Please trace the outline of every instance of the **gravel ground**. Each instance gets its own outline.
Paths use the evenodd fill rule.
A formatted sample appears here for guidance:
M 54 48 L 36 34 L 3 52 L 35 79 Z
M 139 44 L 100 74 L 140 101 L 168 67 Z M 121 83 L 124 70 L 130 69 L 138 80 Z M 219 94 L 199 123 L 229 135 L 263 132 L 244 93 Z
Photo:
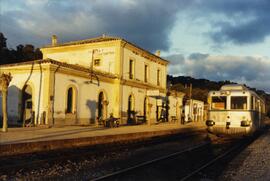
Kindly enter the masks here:
M 263 181 L 270 180 L 270 131 L 268 131 L 268 132 L 260 137 L 250 145 L 235 158 L 234 160 L 229 163 L 227 167 L 223 173 L 219 178 L 219 180 L 246 181 Z

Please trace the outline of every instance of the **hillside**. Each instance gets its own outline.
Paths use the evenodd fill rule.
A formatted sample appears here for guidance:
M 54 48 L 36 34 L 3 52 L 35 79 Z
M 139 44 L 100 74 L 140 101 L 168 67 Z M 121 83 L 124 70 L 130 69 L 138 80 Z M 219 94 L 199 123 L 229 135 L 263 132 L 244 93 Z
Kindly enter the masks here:
M 180 91 L 185 92 L 188 97 L 189 95 L 190 89 L 189 87 L 191 83 L 192 85 L 192 98 L 200 100 L 207 102 L 207 95 L 210 89 L 211 90 L 219 90 L 222 85 L 229 84 L 235 84 L 235 82 L 227 81 L 229 80 L 223 81 L 218 81 L 218 82 L 205 79 L 197 79 L 187 76 L 182 76 L 174 77 L 168 74 L 167 79 L 168 81 L 171 85 L 171 89 Z M 267 114 L 270 118 L 270 94 L 267 94 L 265 91 L 254 88 L 248 87 L 252 90 L 265 99 L 266 105 Z

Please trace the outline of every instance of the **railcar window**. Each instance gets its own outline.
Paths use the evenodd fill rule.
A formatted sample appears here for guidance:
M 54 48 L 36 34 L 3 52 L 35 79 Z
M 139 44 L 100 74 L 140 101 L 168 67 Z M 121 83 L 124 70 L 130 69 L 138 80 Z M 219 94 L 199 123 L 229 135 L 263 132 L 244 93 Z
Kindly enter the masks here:
M 247 97 L 245 96 L 232 96 L 231 99 L 231 109 L 241 109 L 246 110 L 247 108 Z
M 212 98 L 211 109 L 216 110 L 224 110 L 226 109 L 227 97 L 225 96 L 213 96 Z
M 253 110 L 254 110 L 254 96 L 251 96 L 250 104 L 251 102 L 250 106 L 250 109 Z

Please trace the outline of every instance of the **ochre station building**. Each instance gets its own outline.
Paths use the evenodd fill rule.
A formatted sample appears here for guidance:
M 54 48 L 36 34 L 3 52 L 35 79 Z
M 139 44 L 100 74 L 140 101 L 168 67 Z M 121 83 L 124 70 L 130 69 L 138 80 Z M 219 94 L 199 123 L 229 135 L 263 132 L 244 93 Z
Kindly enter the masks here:
M 115 37 L 104 36 L 89 39 L 59 44 L 56 36 L 52 36 L 52 45 L 41 48 L 44 59 L 14 64 L 1 65 L 0 73 L 11 73 L 12 79 L 8 89 L 8 120 L 9 124 L 20 124 L 31 121 L 35 125 L 46 125 L 50 126 L 59 125 L 97 125 L 100 120 L 104 120 L 112 116 L 119 119 L 121 124 L 134 124 L 135 117 L 143 117 L 149 125 L 156 123 L 160 118 L 165 107 L 168 121 L 180 121 L 184 94 L 180 92 L 172 92 L 168 93 L 166 81 L 168 61 L 160 57 L 160 52 L 153 54 L 121 38 Z

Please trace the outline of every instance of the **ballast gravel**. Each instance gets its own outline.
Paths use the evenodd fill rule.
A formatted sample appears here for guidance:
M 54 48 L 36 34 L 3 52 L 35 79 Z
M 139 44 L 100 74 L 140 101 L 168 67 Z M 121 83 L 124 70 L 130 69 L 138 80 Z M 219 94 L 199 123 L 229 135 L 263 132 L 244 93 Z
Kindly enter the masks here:
M 270 180 L 270 131 L 268 131 L 268 132 L 260 137 L 256 140 L 244 150 L 240 153 L 238 155 L 235 159 L 229 163 L 227 167 L 219 178 L 218 180 L 245 181 L 263 181 Z

